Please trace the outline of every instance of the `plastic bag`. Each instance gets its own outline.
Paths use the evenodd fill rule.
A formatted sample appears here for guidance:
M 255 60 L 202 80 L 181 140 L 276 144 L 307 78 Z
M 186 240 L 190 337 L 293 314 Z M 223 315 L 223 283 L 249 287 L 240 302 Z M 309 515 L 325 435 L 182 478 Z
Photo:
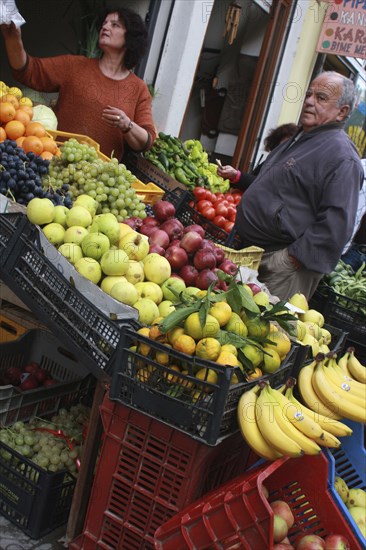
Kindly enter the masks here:
M 24 19 L 19 12 L 14 0 L 0 0 L 0 24 L 10 24 L 12 20 L 17 27 L 19 27 L 25 23 Z

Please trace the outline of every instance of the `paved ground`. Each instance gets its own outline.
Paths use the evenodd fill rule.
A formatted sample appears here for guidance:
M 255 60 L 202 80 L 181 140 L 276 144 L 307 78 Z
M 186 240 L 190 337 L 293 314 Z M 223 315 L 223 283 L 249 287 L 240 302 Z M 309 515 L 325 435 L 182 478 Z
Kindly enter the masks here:
M 2 516 L 0 516 L 0 550 L 65 550 L 65 546 L 60 542 L 65 533 L 65 526 L 59 528 L 39 540 L 35 540 L 28 537 L 19 529 L 15 525 L 8 521 Z

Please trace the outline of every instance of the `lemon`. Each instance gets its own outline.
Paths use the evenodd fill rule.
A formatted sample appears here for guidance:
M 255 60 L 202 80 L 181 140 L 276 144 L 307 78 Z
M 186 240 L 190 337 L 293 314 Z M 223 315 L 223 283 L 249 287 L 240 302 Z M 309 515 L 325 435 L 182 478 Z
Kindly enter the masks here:
M 137 347 L 138 352 L 142 355 L 146 356 L 148 355 L 151 348 L 147 344 L 143 343 L 139 343 Z M 141 336 L 149 337 L 150 333 L 150 329 L 147 327 L 143 327 L 138 330 L 137 333 L 143 335 Z
M 221 346 L 221 351 L 229 352 L 237 356 L 238 354 L 237 348 L 232 344 L 227 343 Z
M 172 345 L 174 344 L 174 340 L 179 336 L 183 334 L 184 334 L 184 329 L 181 327 L 174 327 L 174 328 L 170 330 L 167 334 L 168 342 Z
M 221 346 L 219 342 L 215 338 L 209 337 L 208 338 L 204 338 L 198 341 L 196 348 L 196 355 L 201 358 L 208 360 L 215 361 L 219 355 L 221 350 Z
M 165 380 L 169 383 L 177 383 L 179 380 L 179 376 L 175 375 L 174 376 L 174 372 L 179 372 L 180 374 L 180 368 L 176 365 L 171 365 L 169 369 L 173 372 L 169 372 L 165 374 L 164 375 Z
M 209 314 L 207 315 L 205 324 L 202 327 L 200 320 L 198 311 L 189 315 L 185 321 L 184 326 L 184 330 L 186 334 L 187 334 L 196 340 L 199 340 L 206 337 L 211 337 L 215 338 L 218 334 L 220 330 L 220 325 L 216 318 Z
M 33 103 L 31 99 L 25 96 L 24 96 L 19 99 L 19 106 L 23 106 L 26 105 L 32 107 L 33 105 Z
M 220 327 L 221 327 L 227 324 L 230 319 L 232 312 L 230 305 L 225 302 L 217 302 L 210 308 L 209 313 L 217 319 L 219 323 Z
M 248 380 L 253 380 L 259 378 L 263 376 L 263 374 L 262 370 L 258 367 L 256 368 L 255 368 L 253 372 L 252 372 L 247 376 Z
M 241 350 L 247 358 L 252 363 L 254 368 L 258 367 L 261 363 L 263 360 L 263 352 L 257 347 L 253 345 L 249 344 L 248 344 L 244 346 Z
M 281 358 L 278 352 L 272 348 L 266 346 L 265 345 L 263 349 L 264 351 L 263 364 L 262 368 L 265 373 L 271 373 L 276 372 L 279 368 L 281 364 Z
M 218 380 L 218 375 L 216 371 L 212 369 L 203 368 L 199 370 L 198 370 L 195 375 L 198 379 L 205 381 L 212 384 L 217 384 Z M 209 389 L 207 386 L 205 389 L 207 392 Z
M 267 338 L 271 342 L 266 344 L 265 348 L 270 348 L 276 351 L 279 355 L 282 360 L 289 352 L 291 348 L 291 342 L 289 338 L 285 333 L 278 331 L 274 331 L 269 333 Z
M 174 339 L 173 346 L 174 349 L 183 353 L 185 353 L 189 355 L 193 355 L 195 351 L 196 345 L 195 340 L 190 336 L 186 334 L 181 334 L 176 338 Z
M 223 365 L 233 366 L 239 366 L 239 363 L 237 357 L 233 354 L 225 351 L 220 353 L 220 354 L 216 360 L 216 362 Z
M 251 319 L 246 322 L 245 323 L 247 327 L 249 336 L 264 337 L 268 335 L 270 328 L 269 322 L 264 320 L 259 317 L 254 317 L 256 318 Z
M 159 350 L 161 351 L 156 351 L 155 356 L 155 360 L 160 364 L 164 365 L 168 365 L 170 360 L 170 357 L 168 352 L 163 351 Z M 172 347 L 168 344 L 164 344 L 168 347 Z
M 22 98 L 23 94 L 23 92 L 17 87 L 10 87 L 7 92 L 7 93 L 15 96 L 18 100 Z

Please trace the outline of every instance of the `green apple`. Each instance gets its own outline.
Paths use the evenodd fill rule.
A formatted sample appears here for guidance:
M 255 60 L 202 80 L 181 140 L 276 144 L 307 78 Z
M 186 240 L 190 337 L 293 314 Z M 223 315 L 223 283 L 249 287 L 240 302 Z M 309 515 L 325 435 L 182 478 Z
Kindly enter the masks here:
M 115 244 L 119 241 L 120 229 L 119 223 L 115 215 L 111 213 L 105 213 L 94 216 L 92 225 L 89 230 L 91 232 L 101 232 L 105 234 L 109 238 L 111 245 Z
M 125 275 L 128 269 L 128 265 L 129 259 L 127 255 L 123 250 L 116 249 L 106 251 L 101 258 L 100 263 L 102 270 L 105 275 L 116 276 Z
M 53 221 L 60 224 L 64 227 L 66 227 L 66 220 L 67 214 L 69 210 L 68 208 L 62 205 L 56 205 L 54 209 L 54 217 Z
M 106 293 L 110 295 L 112 287 L 117 283 L 122 282 L 127 282 L 127 279 L 123 276 L 105 276 L 102 280 L 100 284 L 101 289 Z
M 185 294 L 187 294 L 189 296 L 193 296 L 197 295 L 198 292 L 200 292 L 200 289 L 196 287 L 190 286 L 185 289 Z
M 57 247 L 64 242 L 65 227 L 58 223 L 52 222 L 42 227 L 42 230 L 48 241 Z
M 119 249 L 124 250 L 131 260 L 141 261 L 148 255 L 149 251 L 149 244 L 148 240 L 144 235 L 140 234 L 135 231 L 125 233 L 125 235 L 119 242 Z
M 97 201 L 92 197 L 88 195 L 84 194 L 82 194 L 78 196 L 74 202 L 74 205 L 82 206 L 87 209 L 90 213 L 93 218 L 95 216 L 98 205 Z
M 115 299 L 127 305 L 132 306 L 137 302 L 138 298 L 138 293 L 133 284 L 127 281 L 128 282 L 118 282 L 114 284 L 111 290 L 110 295 Z
M 178 303 L 180 300 L 179 296 L 181 292 L 182 292 L 187 288 L 183 280 L 176 277 L 169 277 L 161 286 L 163 293 L 164 299 L 169 300 L 174 304 Z
M 139 282 L 135 285 L 140 298 L 149 298 L 157 304 L 161 304 L 160 303 L 163 299 L 163 292 L 161 287 L 157 284 L 149 281 Z
M 144 270 L 143 265 L 141 262 L 133 260 L 129 260 L 128 263 L 128 268 L 125 274 L 126 279 L 130 282 L 130 283 L 135 284 L 144 280 Z
M 73 226 L 71 227 L 66 229 L 64 236 L 64 243 L 74 243 L 80 245 L 85 236 L 88 234 L 88 230 L 85 228 L 81 226 Z
M 67 227 L 77 226 L 81 226 L 85 228 L 91 225 L 92 221 L 92 217 L 89 211 L 85 207 L 75 205 L 68 212 L 66 216 L 66 223 Z
M 135 302 L 133 307 L 137 309 L 139 313 L 138 319 L 141 324 L 145 325 L 150 326 L 156 318 L 160 316 L 159 311 L 157 304 L 148 298 L 140 298 Z
M 229 332 L 232 332 L 239 335 L 239 336 L 246 337 L 248 333 L 247 327 L 241 318 L 237 313 L 233 312 L 232 312 L 231 316 L 228 322 L 225 326 L 224 329 Z
M 110 242 L 107 236 L 102 233 L 88 233 L 81 242 L 81 246 L 84 256 L 90 257 L 95 259 L 99 261 L 105 252 L 109 250 L 110 246 Z
M 132 227 L 127 224 L 123 223 L 124 222 L 119 222 L 120 232 L 119 236 L 119 240 L 120 240 L 124 237 L 126 233 L 131 232 L 133 231 Z
M 92 258 L 84 257 L 75 262 L 75 266 L 76 270 L 82 275 L 97 285 L 102 276 L 102 272 L 101 267 L 98 261 Z
M 78 245 L 74 243 L 63 243 L 58 247 L 58 251 L 71 263 L 74 265 L 77 261 L 83 257 L 82 249 L 81 249 L 80 245 Z
M 39 198 L 38 197 L 31 199 L 28 204 L 26 209 L 26 213 L 27 217 L 31 223 L 39 225 L 44 225 L 52 222 L 54 218 L 54 210 L 55 206 L 50 199 L 44 198 Z
M 151 253 L 146 256 L 144 260 L 144 267 L 145 279 L 160 285 L 171 276 L 171 266 L 166 258 L 156 253 Z
M 323 327 L 324 323 L 324 317 L 321 313 L 314 309 L 310 309 L 301 314 L 300 317 L 303 322 L 310 322 L 315 323 L 319 325 L 319 327 Z
M 176 309 L 172 301 L 168 300 L 163 300 L 158 306 L 160 316 L 165 318 L 166 317 L 173 311 Z

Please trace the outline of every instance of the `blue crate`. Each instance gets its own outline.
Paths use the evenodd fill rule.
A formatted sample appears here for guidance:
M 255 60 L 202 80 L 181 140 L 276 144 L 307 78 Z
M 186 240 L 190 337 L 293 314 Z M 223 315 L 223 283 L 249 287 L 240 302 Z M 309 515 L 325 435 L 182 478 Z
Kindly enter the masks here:
M 349 512 L 347 508 L 334 488 L 334 480 L 336 476 L 342 477 L 349 488 L 358 488 L 366 490 L 366 473 L 365 469 L 366 459 L 366 452 L 364 444 L 364 425 L 350 420 L 341 420 L 346 424 L 352 428 L 353 432 L 352 436 L 342 438 L 342 446 L 338 449 L 325 449 L 324 453 L 327 457 L 329 462 L 328 477 L 328 483 L 330 491 L 338 507 L 346 518 L 354 533 L 363 548 L 365 546 L 365 540 Z

